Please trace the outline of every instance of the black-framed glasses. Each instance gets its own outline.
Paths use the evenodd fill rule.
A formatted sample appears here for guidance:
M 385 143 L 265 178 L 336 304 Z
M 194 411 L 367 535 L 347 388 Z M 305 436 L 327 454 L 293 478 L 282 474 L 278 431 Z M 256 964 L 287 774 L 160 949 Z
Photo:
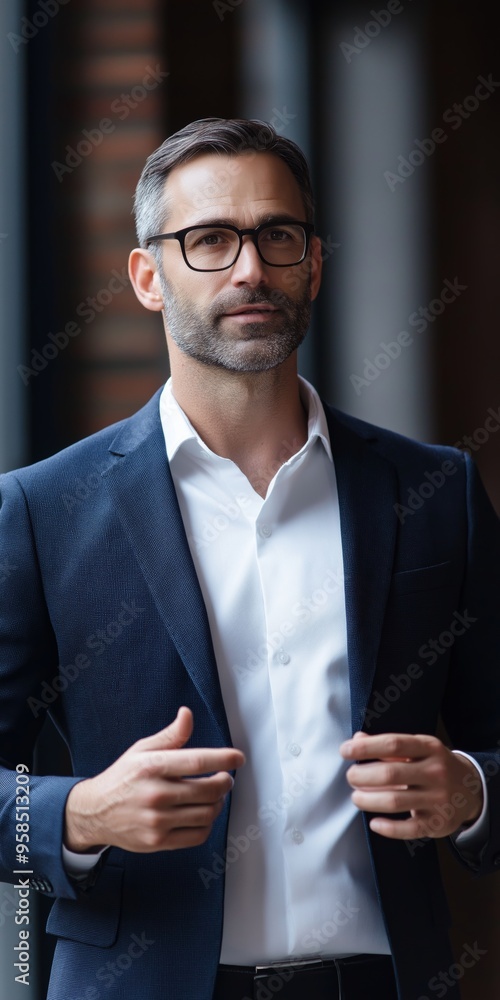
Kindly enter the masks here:
M 171 233 L 157 234 L 147 238 L 146 245 L 156 240 L 177 239 L 180 243 L 186 265 L 196 271 L 221 271 L 233 266 L 241 251 L 243 236 L 249 235 L 263 262 L 274 267 L 289 267 L 299 264 L 305 259 L 314 227 L 311 223 L 295 221 L 282 221 L 278 220 L 264 223 L 255 228 L 239 229 L 232 225 L 196 225 Z

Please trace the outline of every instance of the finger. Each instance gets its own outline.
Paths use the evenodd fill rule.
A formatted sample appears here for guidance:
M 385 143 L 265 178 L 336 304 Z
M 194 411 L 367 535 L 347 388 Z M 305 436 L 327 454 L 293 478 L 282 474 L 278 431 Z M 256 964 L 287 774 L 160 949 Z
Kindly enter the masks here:
M 442 745 L 437 738 L 427 735 L 416 735 L 389 733 L 374 736 L 360 735 L 356 739 L 346 741 L 338 747 L 340 754 L 346 759 L 405 759 L 412 758 L 420 759 L 436 751 Z
M 190 748 L 176 750 L 175 753 L 157 750 L 145 755 L 148 760 L 144 762 L 151 777 L 153 771 L 156 777 L 173 778 L 187 778 L 194 775 L 211 775 L 218 772 L 235 770 L 245 764 L 245 758 L 242 752 L 233 748 Z
M 221 801 L 214 804 L 195 806 L 191 805 L 170 810 L 165 813 L 165 827 L 171 831 L 179 829 L 191 829 L 211 826 L 220 814 L 225 804 Z
M 210 835 L 212 827 L 208 826 L 206 827 L 201 827 L 185 829 L 178 829 L 170 831 L 162 848 L 164 850 L 174 850 L 202 845 Z
M 386 761 L 351 765 L 346 773 L 347 780 L 353 788 L 371 787 L 386 788 L 403 786 L 420 787 L 425 787 L 427 783 L 426 776 L 426 771 L 421 761 L 403 763 Z
M 377 833 L 390 839 L 409 840 L 432 837 L 436 838 L 436 833 L 426 825 L 425 820 L 413 817 L 406 820 L 393 820 L 383 817 L 376 817 L 369 820 L 370 829 Z M 444 836 L 441 831 L 438 836 Z
M 413 810 L 424 810 L 429 811 L 433 806 L 433 802 L 429 800 L 429 793 L 411 789 L 401 789 L 386 791 L 364 791 L 357 789 L 351 796 L 352 801 L 359 809 L 369 812 L 382 812 L 386 813 L 399 812 L 409 812 Z
M 183 706 L 179 708 L 176 718 L 168 726 L 156 733 L 139 741 L 136 745 L 136 749 L 147 750 L 169 750 L 179 748 L 185 744 L 192 734 L 193 730 L 193 715 L 189 708 Z
M 219 801 L 224 801 L 234 784 L 233 778 L 226 772 L 222 772 L 206 778 L 162 780 L 149 785 L 145 794 L 145 798 L 154 808 L 165 809 L 195 805 L 212 805 Z

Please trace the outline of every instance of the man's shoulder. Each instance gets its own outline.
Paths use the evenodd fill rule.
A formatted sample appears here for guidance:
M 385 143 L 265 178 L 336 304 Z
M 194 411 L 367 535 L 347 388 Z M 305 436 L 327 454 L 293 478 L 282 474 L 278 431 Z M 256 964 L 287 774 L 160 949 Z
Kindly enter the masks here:
M 461 464 L 465 458 L 465 454 L 455 447 L 443 444 L 423 442 L 388 428 L 385 428 L 339 410 L 323 400 L 323 404 L 332 435 L 340 434 L 348 441 L 355 441 L 375 447 L 378 452 L 387 459 L 397 464 L 414 463 L 450 459 Z
M 53 482 L 61 477 L 66 478 L 71 473 L 75 475 L 92 474 L 100 475 L 116 461 L 116 455 L 137 447 L 150 434 L 161 427 L 159 415 L 160 388 L 155 394 L 139 411 L 88 436 L 72 444 L 60 451 L 36 463 L 28 465 L 4 474 L 1 478 L 5 480 L 14 477 L 25 487 L 46 482 Z

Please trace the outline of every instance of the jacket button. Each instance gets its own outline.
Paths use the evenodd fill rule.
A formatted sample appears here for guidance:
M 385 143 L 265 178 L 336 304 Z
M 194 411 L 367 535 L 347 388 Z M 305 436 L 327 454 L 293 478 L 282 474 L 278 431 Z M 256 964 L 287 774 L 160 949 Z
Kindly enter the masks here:
M 31 888 L 37 891 L 48 893 L 52 893 L 53 889 L 52 885 L 48 879 L 42 876 L 42 877 L 34 876 L 36 877 L 31 878 L 29 883 Z

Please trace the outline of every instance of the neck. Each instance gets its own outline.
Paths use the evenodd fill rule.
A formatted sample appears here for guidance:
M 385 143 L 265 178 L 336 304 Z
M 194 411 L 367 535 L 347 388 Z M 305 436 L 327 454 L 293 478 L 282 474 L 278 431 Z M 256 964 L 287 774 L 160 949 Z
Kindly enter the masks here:
M 200 437 L 213 452 L 234 462 L 248 478 L 252 486 L 261 496 L 265 496 L 269 484 L 279 467 L 301 448 L 307 439 L 307 418 L 300 399 L 295 353 L 281 365 L 266 372 L 236 373 L 204 365 L 186 356 L 172 344 L 170 355 L 173 394 Z

